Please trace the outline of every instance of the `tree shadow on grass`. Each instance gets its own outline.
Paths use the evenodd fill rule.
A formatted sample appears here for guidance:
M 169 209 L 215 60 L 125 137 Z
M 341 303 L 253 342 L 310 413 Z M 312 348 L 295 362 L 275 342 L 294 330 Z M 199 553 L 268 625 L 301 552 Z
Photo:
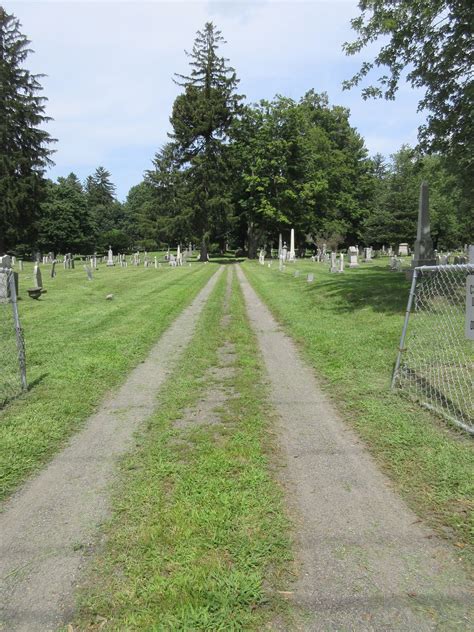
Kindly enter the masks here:
M 401 314 L 405 312 L 409 293 L 410 285 L 406 278 L 404 273 L 391 271 L 383 266 L 372 266 L 368 268 L 353 269 L 341 274 L 334 274 L 329 278 L 308 286 L 307 290 L 316 293 L 323 288 L 325 293 L 332 299 L 338 299 L 332 303 L 332 310 L 341 313 L 353 312 L 369 306 L 376 312 L 394 314 Z
M 241 263 L 245 261 L 246 260 L 244 257 L 240 258 L 234 258 L 236 257 L 229 258 L 225 257 L 219 258 L 210 257 L 210 263 L 214 263 L 222 265 L 233 264 Z
M 42 382 L 49 374 L 48 373 L 44 373 L 39 376 L 33 380 L 28 382 L 26 390 L 19 389 L 17 393 L 8 397 L 4 397 L 0 399 L 0 411 L 6 408 L 9 404 L 18 399 L 25 396 L 25 394 L 31 391 L 36 386 Z

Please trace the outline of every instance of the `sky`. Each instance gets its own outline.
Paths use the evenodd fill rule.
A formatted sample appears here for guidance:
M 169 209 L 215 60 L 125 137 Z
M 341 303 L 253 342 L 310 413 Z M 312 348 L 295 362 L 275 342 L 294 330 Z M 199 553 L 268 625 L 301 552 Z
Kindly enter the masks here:
M 53 158 L 55 165 L 47 174 L 52 179 L 74 172 L 83 180 L 101 164 L 110 172 L 119 200 L 124 200 L 130 188 L 142 180 L 144 172 L 152 167 L 153 156 L 168 140 L 169 118 L 174 100 L 182 89 L 173 82 L 174 73 L 188 74 L 189 64 L 185 51 L 191 50 L 197 32 L 210 20 L 221 30 L 226 42 L 220 50 L 235 69 L 240 82 L 238 90 L 250 104 L 280 94 L 297 100 L 309 90 L 328 93 L 330 104 L 347 106 L 351 112 L 350 122 L 364 138 L 370 154 L 381 153 L 388 156 L 398 150 L 402 144 L 415 144 L 418 127 L 424 118 L 416 109 L 421 94 L 405 84 L 400 86 L 396 101 L 362 101 L 359 88 L 343 92 L 342 81 L 351 77 L 358 69 L 362 60 L 371 58 L 371 51 L 366 51 L 359 57 L 347 57 L 342 50 L 343 42 L 355 39 L 349 20 L 358 15 L 357 2 L 349 0 L 314 1 L 310 0 L 186 1 L 161 2 L 23 1 L 4 2 L 4 9 L 18 17 L 34 51 L 25 64 L 30 71 L 47 75 L 40 80 L 47 98 L 46 114 L 53 118 L 46 128 L 57 141 Z

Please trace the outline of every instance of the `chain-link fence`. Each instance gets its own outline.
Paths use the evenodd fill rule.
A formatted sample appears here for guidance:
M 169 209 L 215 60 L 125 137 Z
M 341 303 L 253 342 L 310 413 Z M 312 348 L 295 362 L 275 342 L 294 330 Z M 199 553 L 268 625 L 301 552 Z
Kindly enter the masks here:
M 27 388 L 26 375 L 25 348 L 19 318 L 17 304 L 17 297 L 14 272 L 7 268 L 0 268 L 0 369 L 1 373 L 0 386 L 0 407 Z
M 474 273 L 474 264 L 460 265 L 445 265 L 415 268 L 400 347 L 391 385 L 470 433 L 474 433 L 474 340 L 469 339 L 468 307 L 466 293 L 470 290 L 466 280 Z

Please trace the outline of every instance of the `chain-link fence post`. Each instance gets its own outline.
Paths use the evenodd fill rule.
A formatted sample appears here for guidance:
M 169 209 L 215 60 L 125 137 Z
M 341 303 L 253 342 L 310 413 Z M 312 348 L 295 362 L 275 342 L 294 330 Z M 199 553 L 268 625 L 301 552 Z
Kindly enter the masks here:
M 26 373 L 26 360 L 24 343 L 22 331 L 20 323 L 17 300 L 16 286 L 15 281 L 14 274 L 11 270 L 8 275 L 9 279 L 10 299 L 12 307 L 16 339 L 21 382 L 23 391 L 26 391 L 28 387 Z

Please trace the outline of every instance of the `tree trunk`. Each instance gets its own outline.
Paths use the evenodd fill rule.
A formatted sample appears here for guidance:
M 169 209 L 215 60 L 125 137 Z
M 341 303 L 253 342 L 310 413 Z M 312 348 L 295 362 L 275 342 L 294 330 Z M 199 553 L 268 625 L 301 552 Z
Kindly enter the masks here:
M 248 258 L 253 259 L 257 258 L 257 254 L 258 240 L 261 232 L 255 230 L 253 223 L 249 222 L 247 231 L 248 249 Z

